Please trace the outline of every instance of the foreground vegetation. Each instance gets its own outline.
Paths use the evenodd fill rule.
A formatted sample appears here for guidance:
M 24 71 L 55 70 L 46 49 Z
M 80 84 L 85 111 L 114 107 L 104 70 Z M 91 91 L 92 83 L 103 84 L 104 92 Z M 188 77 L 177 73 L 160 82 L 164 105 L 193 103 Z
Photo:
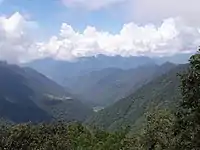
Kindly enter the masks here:
M 19 149 L 24 150 L 60 150 L 64 149 L 69 150 L 196 150 L 200 149 L 200 84 L 200 56 L 199 52 L 190 58 L 190 66 L 189 70 L 180 76 L 181 82 L 181 100 L 176 110 L 172 112 L 168 109 L 161 109 L 158 107 L 153 108 L 150 112 L 146 114 L 145 121 L 138 133 L 131 133 L 128 127 L 120 130 L 120 131 L 110 133 L 99 129 L 91 128 L 86 127 L 78 123 L 73 123 L 67 124 L 63 123 L 41 124 L 37 125 L 31 124 L 26 124 L 6 126 L 2 126 L 0 133 L 0 149 L 13 150 Z

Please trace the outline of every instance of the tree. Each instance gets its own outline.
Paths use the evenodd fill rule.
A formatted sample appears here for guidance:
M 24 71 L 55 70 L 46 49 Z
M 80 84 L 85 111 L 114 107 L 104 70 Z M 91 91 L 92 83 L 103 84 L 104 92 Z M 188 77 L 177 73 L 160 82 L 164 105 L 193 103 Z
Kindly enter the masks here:
M 144 130 L 142 134 L 141 142 L 143 146 L 143 149 L 156 150 L 171 150 L 174 144 L 174 140 L 173 129 L 175 117 L 174 116 L 169 110 L 165 109 L 155 108 L 155 110 L 154 111 L 147 114 L 146 117 L 146 123 L 144 127 Z
M 182 98 L 177 114 L 176 113 L 177 119 L 175 129 L 175 134 L 177 139 L 176 150 L 180 149 L 183 150 L 200 149 L 200 50 L 199 48 L 198 52 L 189 59 L 190 65 L 189 70 L 181 75 L 180 74 L 181 80 L 181 88 Z

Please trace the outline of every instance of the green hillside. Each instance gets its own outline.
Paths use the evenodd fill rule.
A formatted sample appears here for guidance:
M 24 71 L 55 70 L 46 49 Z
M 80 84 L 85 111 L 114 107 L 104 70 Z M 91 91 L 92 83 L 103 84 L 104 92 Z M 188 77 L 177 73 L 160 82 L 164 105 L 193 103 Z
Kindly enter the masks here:
M 0 117 L 17 123 L 22 122 L 29 122 L 27 121 L 38 122 L 49 121 L 53 119 L 75 120 L 83 121 L 86 117 L 92 113 L 92 111 L 84 105 L 78 100 L 72 97 L 72 95 L 66 92 L 64 88 L 52 81 L 43 75 L 30 68 L 22 68 L 16 65 L 12 65 L 2 62 L 0 64 Z
M 90 105 L 95 106 L 102 106 L 104 107 L 110 105 L 132 93 L 145 84 L 151 81 L 151 80 L 175 67 L 175 65 L 170 63 L 166 63 L 160 66 L 153 64 L 138 67 L 138 68 L 126 70 L 114 68 L 107 68 L 102 70 L 96 71 L 80 76 L 75 79 L 73 79 L 74 81 L 71 85 L 70 87 L 71 91 L 79 96 L 85 102 Z
M 103 128 L 112 130 L 122 126 L 129 125 L 133 125 L 141 121 L 145 113 L 152 104 L 155 105 L 164 106 L 170 106 L 175 107 L 175 105 L 178 101 L 180 99 L 179 84 L 179 80 L 177 76 L 177 73 L 179 73 L 185 70 L 189 66 L 187 65 L 180 65 L 175 68 L 166 73 L 167 74 L 162 75 L 148 83 L 127 97 L 122 99 L 114 104 L 97 113 L 89 119 L 87 121 L 88 124 L 92 125 L 96 125 Z

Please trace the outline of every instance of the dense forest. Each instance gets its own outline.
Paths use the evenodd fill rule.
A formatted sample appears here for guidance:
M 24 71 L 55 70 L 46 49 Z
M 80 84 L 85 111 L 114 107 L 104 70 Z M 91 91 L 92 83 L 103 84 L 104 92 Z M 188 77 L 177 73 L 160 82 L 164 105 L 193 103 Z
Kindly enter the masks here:
M 132 132 L 132 126 L 128 125 L 122 127 L 116 131 L 109 131 L 103 130 L 99 127 L 84 125 L 77 122 L 72 123 L 58 122 L 34 124 L 30 122 L 25 124 L 14 124 L 3 119 L 1 119 L 0 141 L 0 149 L 15 150 L 19 149 L 24 150 L 52 150 L 56 149 L 61 150 L 61 149 L 72 150 L 148 150 L 195 150 L 200 149 L 200 123 L 199 119 L 200 115 L 200 58 L 200 50 L 190 58 L 188 70 L 183 73 L 177 75 L 180 80 L 179 89 L 180 87 L 180 96 L 176 107 L 172 109 L 169 107 L 159 107 L 159 105 L 153 105 L 149 111 L 144 114 L 144 120 L 136 132 Z

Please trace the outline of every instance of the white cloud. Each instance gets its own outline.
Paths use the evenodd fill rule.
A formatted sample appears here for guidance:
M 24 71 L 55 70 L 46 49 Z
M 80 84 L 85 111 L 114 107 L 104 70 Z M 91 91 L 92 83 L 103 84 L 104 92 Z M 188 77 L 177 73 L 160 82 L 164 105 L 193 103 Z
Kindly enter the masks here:
M 99 54 L 103 54 L 111 56 L 115 55 L 130 56 L 144 55 L 149 56 L 172 55 L 178 53 L 184 53 L 190 51 L 195 51 L 200 42 L 200 28 L 194 27 L 189 24 L 180 18 L 173 18 L 165 19 L 159 27 L 158 27 L 153 24 L 149 24 L 142 26 L 140 26 L 133 22 L 124 25 L 117 35 L 104 31 L 99 31 L 94 27 L 89 26 L 82 32 L 77 32 L 69 25 L 65 23 L 62 24 L 59 35 L 51 36 L 48 41 L 38 42 L 36 38 L 33 35 L 36 23 L 27 20 L 17 12 L 10 17 L 0 17 L 0 59 L 5 59 L 13 63 L 17 63 L 43 57 L 51 57 L 59 59 L 70 60 L 84 56 L 93 56 Z
M 130 0 L 60 0 L 68 7 L 77 7 L 86 9 L 91 10 L 97 10 L 102 8 L 107 7 L 111 5 L 117 4 L 123 2 L 128 1 Z
M 49 42 L 41 44 L 41 51 L 49 50 L 48 51 L 52 57 L 53 56 L 59 59 L 71 59 L 83 56 L 91 56 L 99 54 L 112 55 L 120 55 L 124 56 L 141 55 L 155 56 L 162 55 L 174 55 L 172 54 L 187 52 L 192 50 L 196 50 L 197 45 L 199 44 L 200 36 L 199 29 L 188 25 L 182 20 L 179 18 L 171 18 L 164 20 L 161 26 L 157 27 L 152 24 L 150 24 L 143 26 L 139 26 L 134 23 L 125 24 L 121 30 L 118 34 L 110 34 L 109 32 L 97 31 L 95 27 L 91 27 L 89 26 L 81 33 L 74 31 L 72 27 L 67 24 L 63 24 L 61 28 L 60 35 L 52 37 Z
M 163 20 L 163 18 L 175 17 L 179 17 L 183 18 L 187 21 L 191 23 L 199 24 L 200 22 L 199 18 L 200 14 L 200 8 L 199 10 L 200 1 L 198 0 L 130 0 L 128 4 L 127 2 L 127 6 L 129 10 L 128 14 L 132 14 L 132 17 L 138 21 L 147 22 L 153 22 Z
M 36 23 L 27 21 L 17 12 L 16 13 L 9 17 L 0 17 L 0 59 L 5 59 L 10 62 L 15 63 L 17 63 L 21 61 L 25 61 L 33 58 L 37 55 L 34 54 L 38 52 L 32 49 L 35 49 L 36 45 L 32 38 L 31 37 L 31 32 L 34 28 Z

